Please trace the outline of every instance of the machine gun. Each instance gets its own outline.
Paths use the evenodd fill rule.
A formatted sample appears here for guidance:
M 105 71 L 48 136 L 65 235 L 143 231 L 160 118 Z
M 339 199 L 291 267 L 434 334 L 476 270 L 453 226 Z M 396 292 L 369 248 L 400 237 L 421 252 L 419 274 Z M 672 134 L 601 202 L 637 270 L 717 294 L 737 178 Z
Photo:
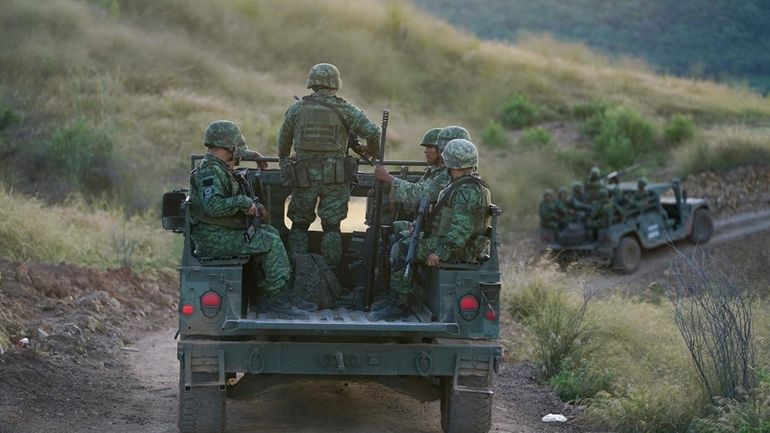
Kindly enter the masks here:
M 620 177 L 631 173 L 639 169 L 641 165 L 637 164 L 634 164 L 630 166 L 621 170 L 618 170 L 611 172 L 604 176 L 604 179 L 609 183 L 619 183 Z
M 374 186 L 374 193 L 372 198 L 373 212 L 372 222 L 370 230 L 372 230 L 371 243 L 371 250 L 367 259 L 367 263 L 366 267 L 367 277 L 365 288 L 365 303 L 367 310 L 372 302 L 378 259 L 378 255 L 380 248 L 380 235 L 382 219 L 383 195 L 383 181 L 377 180 Z M 389 115 L 389 109 L 384 109 L 383 114 L 380 142 L 379 154 L 377 162 L 380 162 L 384 160 L 386 137 Z
M 250 198 L 257 209 L 256 215 L 247 215 L 247 226 L 244 232 L 244 240 L 248 243 L 253 237 L 257 230 L 259 230 L 261 224 L 261 220 L 259 212 L 260 204 L 259 198 L 256 194 L 253 186 L 256 178 L 256 173 L 248 170 L 243 170 L 237 175 L 238 182 L 246 195 Z
M 416 259 L 417 249 L 424 219 L 428 212 L 429 201 L 427 197 L 423 197 L 420 202 L 416 217 L 413 224 L 406 260 L 406 266 L 404 276 L 407 280 L 411 278 L 413 265 Z

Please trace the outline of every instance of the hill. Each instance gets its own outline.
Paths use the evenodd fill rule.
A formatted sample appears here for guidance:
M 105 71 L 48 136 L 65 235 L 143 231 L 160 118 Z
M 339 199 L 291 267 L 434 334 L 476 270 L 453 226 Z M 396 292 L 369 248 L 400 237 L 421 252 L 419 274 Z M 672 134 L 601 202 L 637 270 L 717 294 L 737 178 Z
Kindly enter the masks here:
M 613 2 L 598 0 L 582 0 L 565 2 L 554 0 L 544 0 L 533 2 L 522 0 L 413 0 L 416 4 L 485 39 L 519 41 L 528 33 L 548 33 L 565 40 L 581 42 L 599 51 L 616 57 L 631 56 L 644 59 L 661 71 L 677 75 L 715 79 L 726 82 L 742 82 L 764 93 L 770 92 L 770 59 L 766 54 L 770 48 L 770 8 L 761 0 L 734 2 L 727 0 L 666 0 Z
M 563 184 L 598 162 L 611 168 L 631 160 L 644 162 L 647 172 L 682 173 L 770 160 L 767 143 L 770 108 L 767 99 L 748 91 L 711 83 L 656 75 L 634 66 L 618 64 L 584 48 L 577 56 L 571 46 L 543 40 L 537 50 L 481 41 L 401 2 L 294 1 L 199 0 L 192 4 L 183 1 L 51 0 L 36 2 L 9 0 L 0 12 L 0 149 L 3 183 L 17 191 L 60 202 L 72 193 L 134 213 L 156 208 L 161 191 L 186 182 L 190 153 L 202 151 L 201 136 L 207 122 L 222 117 L 240 123 L 251 146 L 275 155 L 275 135 L 283 113 L 295 94 L 301 95 L 308 67 L 323 60 L 340 66 L 343 78 L 342 95 L 363 108 L 374 119 L 385 105 L 392 110 L 388 156 L 420 159 L 414 144 L 426 129 L 437 125 L 460 124 L 468 127 L 481 147 L 481 173 L 493 182 L 496 200 L 506 209 L 506 222 L 531 226 L 536 202 L 543 187 Z M 682 121 L 685 134 L 674 143 L 663 134 L 674 119 Z M 643 129 L 642 142 L 631 136 L 633 127 Z

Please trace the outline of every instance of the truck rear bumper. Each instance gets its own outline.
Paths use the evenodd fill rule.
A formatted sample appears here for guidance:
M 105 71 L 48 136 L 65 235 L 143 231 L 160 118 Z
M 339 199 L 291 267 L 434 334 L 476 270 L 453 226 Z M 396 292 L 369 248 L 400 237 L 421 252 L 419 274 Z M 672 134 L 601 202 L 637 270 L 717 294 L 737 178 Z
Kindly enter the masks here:
M 420 376 L 424 377 L 445 376 L 486 376 L 497 370 L 502 354 L 502 348 L 494 342 L 474 342 L 470 344 L 446 343 L 429 344 L 365 343 L 335 343 L 184 340 L 178 343 L 178 355 L 184 374 L 186 386 L 215 385 L 224 385 L 225 373 L 352 376 Z M 204 383 L 192 383 L 193 372 L 217 373 L 218 381 Z

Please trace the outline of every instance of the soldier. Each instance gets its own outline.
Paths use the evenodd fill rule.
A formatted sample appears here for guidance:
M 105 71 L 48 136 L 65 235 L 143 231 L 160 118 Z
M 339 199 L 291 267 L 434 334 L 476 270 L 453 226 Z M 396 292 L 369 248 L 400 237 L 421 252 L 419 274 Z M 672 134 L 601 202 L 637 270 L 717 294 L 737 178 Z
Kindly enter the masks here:
M 316 217 L 316 205 L 323 229 L 321 251 L 330 266 L 334 267 L 340 263 L 342 251 L 340 229 L 340 222 L 347 216 L 350 193 L 350 183 L 356 175 L 357 167 L 354 158 L 346 157 L 349 137 L 353 134 L 363 137 L 367 142 L 366 152 L 369 156 L 378 154 L 380 132 L 378 126 L 368 119 L 361 110 L 335 95 L 341 84 L 340 73 L 334 65 L 323 63 L 312 66 L 306 84 L 314 93 L 299 100 L 288 109 L 278 133 L 278 153 L 282 171 L 290 180 L 292 187 L 292 197 L 288 209 L 288 217 L 293 222 L 288 238 L 290 252 L 295 253 L 306 253 L 308 249 L 308 229 Z M 292 146 L 297 155 L 290 159 Z
M 631 197 L 629 207 L 632 212 L 639 213 L 644 212 L 650 205 L 650 195 L 646 188 L 648 182 L 646 178 L 639 178 L 637 185 L 637 189 Z
M 574 181 L 572 185 L 572 193 L 567 202 L 570 209 L 574 212 L 576 221 L 584 221 L 587 214 L 590 212 L 591 208 L 587 203 L 582 187 L 582 183 L 578 181 Z
M 589 176 L 585 182 L 584 190 L 588 204 L 592 205 L 594 202 L 603 198 L 606 187 L 600 173 L 600 169 L 596 166 L 591 168 Z
M 213 122 L 207 127 L 204 136 L 204 145 L 209 148 L 200 166 L 191 173 L 191 238 L 195 245 L 195 256 L 216 257 L 238 255 L 261 255 L 262 271 L 257 279 L 257 286 L 268 299 L 268 317 L 284 319 L 307 319 L 307 314 L 290 305 L 286 292 L 291 269 L 284 246 L 276 229 L 268 225 L 262 225 L 247 242 L 244 235 L 248 215 L 268 216 L 266 210 L 261 204 L 257 206 L 249 196 L 243 194 L 233 168 L 240 162 L 236 155 L 249 151 L 238 126 L 232 122 L 222 120 Z
M 433 207 L 426 222 L 431 228 L 429 237 L 422 240 L 418 246 L 416 254 L 416 262 L 435 267 L 444 262 L 474 262 L 488 246 L 489 240 L 483 235 L 489 223 L 490 192 L 487 185 L 475 172 L 478 162 L 478 152 L 474 143 L 464 139 L 456 139 L 447 143 L 442 156 L 453 181 L 439 193 L 438 201 Z M 412 281 L 404 277 L 404 267 L 391 266 L 391 286 L 397 294 L 393 299 L 382 308 L 371 313 L 370 320 L 396 320 L 406 313 L 413 294 Z M 404 254 L 404 250 L 396 246 L 392 249 L 398 256 Z M 395 263 L 403 262 L 404 256 L 394 259 Z M 408 243 L 408 238 L 400 241 Z
M 601 195 L 596 202 L 586 224 L 589 229 L 591 229 L 593 238 L 597 238 L 599 229 L 609 227 L 614 221 L 623 219 L 623 211 L 612 199 L 609 195 L 609 191 L 605 188 L 600 190 Z
M 557 197 L 555 201 L 555 205 L 558 217 L 559 217 L 560 229 L 564 228 L 568 224 L 574 221 L 575 215 L 575 211 L 572 210 L 568 204 L 569 197 L 568 199 L 567 189 L 564 187 L 560 187 L 558 191 Z
M 559 219 L 553 192 L 551 189 L 546 189 L 543 194 L 543 199 L 539 206 L 540 226 L 544 228 L 559 232 Z
M 438 128 L 431 129 L 424 135 L 421 145 L 425 147 L 424 154 L 429 165 L 421 179 L 414 183 L 393 177 L 384 166 L 378 165 L 375 169 L 375 176 L 380 180 L 391 185 L 391 198 L 396 202 L 403 203 L 405 210 L 409 213 L 414 213 L 422 197 L 428 197 L 431 204 L 437 200 L 439 192 L 449 184 L 451 180 L 441 155 L 447 142 L 456 138 L 463 138 L 470 141 L 470 134 L 466 129 L 458 126 L 449 126 L 442 129 Z

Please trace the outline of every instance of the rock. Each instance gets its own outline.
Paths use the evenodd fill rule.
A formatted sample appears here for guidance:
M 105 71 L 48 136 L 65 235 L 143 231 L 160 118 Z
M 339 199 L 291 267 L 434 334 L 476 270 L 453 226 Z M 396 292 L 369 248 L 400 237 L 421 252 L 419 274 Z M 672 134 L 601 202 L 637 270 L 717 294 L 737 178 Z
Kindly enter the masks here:
M 544 422 L 566 422 L 567 418 L 563 415 L 559 414 L 548 414 L 542 418 L 543 423 Z
M 49 333 L 44 330 L 40 328 L 37 328 L 36 339 L 41 340 L 43 340 L 49 337 L 50 335 Z

